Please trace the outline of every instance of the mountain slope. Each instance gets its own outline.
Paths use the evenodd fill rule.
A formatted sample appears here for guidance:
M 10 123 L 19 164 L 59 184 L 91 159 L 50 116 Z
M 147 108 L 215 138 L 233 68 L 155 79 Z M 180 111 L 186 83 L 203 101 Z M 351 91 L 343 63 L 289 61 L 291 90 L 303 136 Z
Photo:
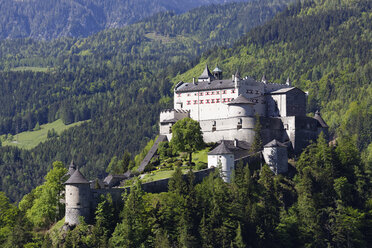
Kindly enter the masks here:
M 104 29 L 121 27 L 135 22 L 159 12 L 170 11 L 177 13 L 182 13 L 194 8 L 204 5 L 226 3 L 234 1 L 232 0 L 205 0 L 201 1 L 195 0 L 128 0 L 124 1 L 114 0 L 105 1 L 101 0 L 75 0 L 71 1 L 59 0 L 46 1 L 40 0 L 24 1 L 0 0 L 0 39 L 9 38 L 19 38 L 30 37 L 40 39 L 52 39 L 64 36 L 71 37 L 84 37 L 95 33 Z

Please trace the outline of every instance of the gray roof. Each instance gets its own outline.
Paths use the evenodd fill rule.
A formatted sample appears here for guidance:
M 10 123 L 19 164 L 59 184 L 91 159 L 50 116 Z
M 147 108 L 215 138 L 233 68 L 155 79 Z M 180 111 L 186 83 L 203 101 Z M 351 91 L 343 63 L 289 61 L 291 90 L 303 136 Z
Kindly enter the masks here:
M 317 120 L 320 126 L 324 128 L 328 128 L 328 126 L 321 116 L 319 111 L 318 109 L 315 113 L 314 117 L 313 118 Z
M 176 93 L 181 92 L 185 92 L 204 91 L 209 90 L 226 89 L 235 88 L 234 82 L 230 79 L 231 80 L 214 80 L 210 82 L 203 82 L 192 84 L 194 83 L 185 83 L 181 85 L 176 89 Z
M 172 118 L 173 119 L 169 119 L 161 121 L 161 123 L 175 123 L 179 120 L 178 119 Z
M 287 146 L 280 142 L 275 139 L 271 141 L 265 145 L 263 146 L 266 147 L 287 147 Z
M 230 105 L 248 104 L 256 104 L 252 102 L 253 101 L 247 98 L 243 95 L 242 94 L 240 95 L 231 102 L 227 104 Z
M 199 79 L 204 79 L 213 78 L 213 76 L 210 71 L 207 64 L 206 64 L 205 68 L 203 72 L 199 77 Z
M 225 143 L 225 141 L 222 141 L 220 145 L 219 145 L 214 149 L 210 152 L 209 151 L 208 155 L 212 155 L 229 154 L 233 154 L 233 152 L 228 149 Z
M 301 91 L 303 91 L 295 87 L 287 87 L 289 88 L 284 88 L 270 92 L 270 94 L 284 94 L 292 90 L 297 89 Z
M 82 175 L 78 169 L 76 169 L 76 170 L 71 176 L 65 183 L 66 184 L 89 184 L 89 181 Z

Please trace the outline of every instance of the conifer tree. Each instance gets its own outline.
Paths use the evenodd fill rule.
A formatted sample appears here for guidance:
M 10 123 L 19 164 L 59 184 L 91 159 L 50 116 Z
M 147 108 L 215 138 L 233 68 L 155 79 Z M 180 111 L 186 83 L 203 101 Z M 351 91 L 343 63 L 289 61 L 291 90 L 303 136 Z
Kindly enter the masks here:
M 255 135 L 250 149 L 251 153 L 255 153 L 261 151 L 263 147 L 261 132 L 262 130 L 262 126 L 260 122 L 260 118 L 258 114 L 256 114 L 255 121 L 255 126 L 253 130 L 254 130 Z

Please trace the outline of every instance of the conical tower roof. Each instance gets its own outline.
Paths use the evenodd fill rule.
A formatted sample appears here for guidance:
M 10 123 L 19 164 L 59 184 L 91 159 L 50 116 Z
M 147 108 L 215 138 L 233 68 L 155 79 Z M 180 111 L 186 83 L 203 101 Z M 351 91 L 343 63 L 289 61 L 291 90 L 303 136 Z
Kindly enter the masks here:
M 320 126 L 324 128 L 328 128 L 328 126 L 321 116 L 319 111 L 318 109 L 315 113 L 314 117 L 313 118 L 317 120 Z
M 213 76 L 210 71 L 207 64 L 206 64 L 205 68 L 202 74 L 200 75 L 199 79 L 205 79 L 212 78 Z
M 214 149 L 210 152 L 209 151 L 208 155 L 214 155 L 229 154 L 233 154 L 228 148 L 225 143 L 225 141 L 222 141 L 220 145 L 219 145 Z
M 78 169 L 76 169 L 74 173 L 71 176 L 65 183 L 66 184 L 89 184 L 89 181 L 82 175 Z

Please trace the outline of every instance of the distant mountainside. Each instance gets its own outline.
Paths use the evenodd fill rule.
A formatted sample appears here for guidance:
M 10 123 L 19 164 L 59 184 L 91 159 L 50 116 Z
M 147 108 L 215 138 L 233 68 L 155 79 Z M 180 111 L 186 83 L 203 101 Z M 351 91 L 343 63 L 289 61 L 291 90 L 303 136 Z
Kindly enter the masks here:
M 201 7 L 180 15 L 167 12 L 157 14 L 143 21 L 117 29 L 105 30 L 86 38 L 63 38 L 50 41 L 38 41 L 30 38 L 0 41 L 0 126 L 0 136 L 9 140 L 13 135 L 5 135 L 33 129 L 36 125 L 51 122 L 60 118 L 66 123 L 90 119 L 92 120 L 76 128 L 72 128 L 58 137 L 53 137 L 31 150 L 23 150 L 13 147 L 0 147 L 0 191 L 4 191 L 13 200 L 19 200 L 23 195 L 39 184 L 53 161 L 58 160 L 68 163 L 73 158 L 88 178 L 105 177 L 105 170 L 113 156 L 121 157 L 125 149 L 135 155 L 157 134 L 159 113 L 160 109 L 171 107 L 172 95 L 170 78 L 191 68 L 203 52 L 216 46 L 230 46 L 252 28 L 269 20 L 285 8 L 290 1 L 286 0 L 256 1 Z
M 104 29 L 121 27 L 125 25 L 133 23 L 159 12 L 170 11 L 177 13 L 182 13 L 194 8 L 204 5 L 225 3 L 232 2 L 237 2 L 240 0 L 123 0 L 36 0 L 0 0 L 0 39 L 11 38 L 21 38 L 30 37 L 40 39 L 52 39 L 60 37 L 85 37 Z

